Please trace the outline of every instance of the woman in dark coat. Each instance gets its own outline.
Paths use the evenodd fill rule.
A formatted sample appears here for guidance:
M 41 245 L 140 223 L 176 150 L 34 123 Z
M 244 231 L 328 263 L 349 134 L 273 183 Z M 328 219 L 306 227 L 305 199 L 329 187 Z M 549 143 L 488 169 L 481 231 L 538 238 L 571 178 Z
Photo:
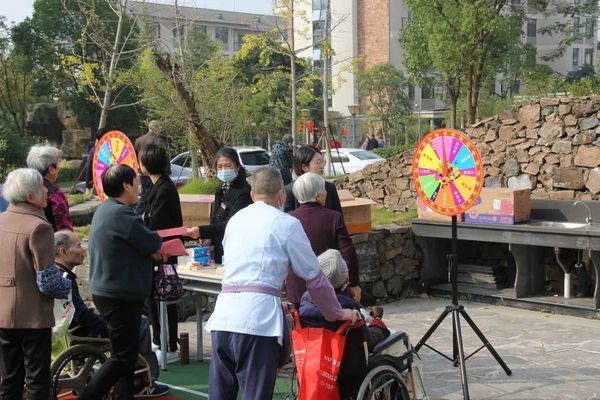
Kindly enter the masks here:
M 222 242 L 227 224 L 230 218 L 240 210 L 251 204 L 252 200 L 250 196 L 251 188 L 246 179 L 246 170 L 241 164 L 238 153 L 232 147 L 224 147 L 217 152 L 216 159 L 216 163 L 217 177 L 222 183 L 221 187 L 216 191 L 211 218 L 211 224 L 193 228 L 189 231 L 188 236 L 210 241 L 205 244 L 212 243 L 214 249 L 213 256 L 216 263 L 222 263 L 223 253 Z
M 324 176 L 325 161 L 320 151 L 314 146 L 304 145 L 295 150 L 293 161 L 293 171 L 298 178 L 306 172 L 313 172 Z M 336 187 L 333 183 L 326 181 L 325 186 L 327 194 L 326 202 L 324 207 L 342 213 L 342 209 Z M 292 190 L 293 182 L 285 186 L 286 198 L 286 202 L 284 206 L 284 212 L 289 212 L 298 208 L 299 204 L 294 195 Z
M 167 150 L 161 143 L 150 143 L 141 150 L 139 157 L 141 172 L 150 177 L 152 185 L 145 198 L 143 219 L 148 228 L 155 231 L 165 229 L 181 227 L 183 222 L 179 196 L 176 188 L 168 174 L 169 160 Z M 178 320 L 176 304 L 168 304 L 167 309 L 167 315 L 169 327 L 168 350 L 168 357 L 176 357 L 178 331 L 177 326 Z M 153 329 L 153 343 L 160 347 L 160 331 L 161 333 L 159 310 L 159 302 L 151 295 L 146 303 Z M 177 257 L 171 257 L 166 261 L 171 264 L 177 264 Z M 163 242 L 174 238 L 171 237 L 163 238 Z

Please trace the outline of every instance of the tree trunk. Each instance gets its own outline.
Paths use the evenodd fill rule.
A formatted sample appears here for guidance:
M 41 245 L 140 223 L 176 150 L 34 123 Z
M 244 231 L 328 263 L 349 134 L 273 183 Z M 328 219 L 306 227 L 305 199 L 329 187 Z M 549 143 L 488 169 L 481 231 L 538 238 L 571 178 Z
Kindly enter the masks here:
M 119 1 L 119 11 L 117 28 L 111 54 L 111 58 L 108 75 L 106 82 L 106 90 L 105 90 L 98 129 L 101 129 L 105 127 L 112 95 L 114 73 L 119 56 L 119 44 L 121 40 L 123 24 L 124 22 L 124 16 L 128 0 Z
M 174 87 L 179 97 L 183 102 L 187 110 L 192 130 L 198 141 L 200 151 L 203 164 L 205 168 L 207 178 L 213 178 L 215 175 L 215 156 L 220 147 L 218 142 L 206 129 L 203 124 L 203 120 L 199 113 L 192 93 L 186 88 L 185 83 L 180 74 L 180 69 L 176 64 L 172 64 L 169 54 L 163 57 L 154 52 L 155 61 L 158 68 L 171 83 Z
M 473 92 L 473 87 L 474 71 L 473 66 L 469 65 L 467 72 L 467 84 L 466 103 L 466 107 L 467 121 L 469 124 L 473 123 L 472 119 L 474 119 L 474 115 Z
M 323 115 L 324 133 L 327 135 L 329 127 L 329 120 L 328 111 L 329 105 L 328 101 L 329 83 L 329 75 L 328 62 L 330 53 L 329 48 L 329 38 L 330 8 L 330 3 L 327 1 L 325 18 L 324 25 L 325 25 L 324 34 L 322 41 L 321 50 L 322 77 L 323 81 L 322 83 L 323 89 L 322 97 L 323 101 Z
M 298 144 L 296 136 L 297 122 L 297 112 L 296 89 L 296 60 L 295 47 L 294 24 L 294 0 L 289 0 L 288 5 L 289 20 L 288 21 L 288 46 L 290 53 L 290 63 L 291 67 L 290 74 L 291 102 L 292 121 L 291 122 L 291 134 L 295 143 Z

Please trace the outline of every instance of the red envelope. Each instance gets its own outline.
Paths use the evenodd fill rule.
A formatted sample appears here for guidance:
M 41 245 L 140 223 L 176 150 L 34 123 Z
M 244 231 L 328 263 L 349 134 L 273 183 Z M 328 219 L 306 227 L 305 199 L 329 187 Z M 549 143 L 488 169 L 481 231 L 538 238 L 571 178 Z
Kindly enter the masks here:
M 186 234 L 187 232 L 187 227 L 177 227 L 179 228 L 174 228 L 159 230 L 156 231 L 159 235 L 162 238 L 174 236 L 182 236 Z
M 162 243 L 162 247 L 161 248 L 160 253 L 169 256 L 184 256 L 188 255 L 188 254 L 181 240 L 177 239 L 173 239 Z

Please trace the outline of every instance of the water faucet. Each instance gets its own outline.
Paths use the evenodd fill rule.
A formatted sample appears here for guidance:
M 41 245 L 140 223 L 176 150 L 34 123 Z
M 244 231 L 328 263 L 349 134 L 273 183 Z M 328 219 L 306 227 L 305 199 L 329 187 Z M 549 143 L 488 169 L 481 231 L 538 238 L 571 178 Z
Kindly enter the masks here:
M 589 225 L 593 224 L 592 223 L 592 213 L 590 208 L 587 204 L 583 202 L 578 200 L 573 203 L 573 207 L 580 205 L 584 206 L 586 209 L 588 214 L 586 218 L 585 217 L 585 222 Z

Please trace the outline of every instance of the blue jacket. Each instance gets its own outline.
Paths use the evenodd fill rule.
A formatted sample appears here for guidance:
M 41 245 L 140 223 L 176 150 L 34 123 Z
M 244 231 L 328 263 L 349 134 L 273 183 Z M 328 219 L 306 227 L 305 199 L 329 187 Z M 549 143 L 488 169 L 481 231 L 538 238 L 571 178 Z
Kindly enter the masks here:
M 159 251 L 162 242 L 159 235 L 145 226 L 140 215 L 136 214 L 132 208 L 117 202 L 114 198 L 109 198 L 98 208 L 93 217 L 89 237 L 89 252 L 90 266 L 89 281 L 92 294 L 111 298 L 133 300 L 143 300 L 150 296 L 152 287 L 153 265 L 151 255 Z
M 6 211 L 6 210 L 8 206 L 8 202 L 3 198 L 2 193 L 2 189 L 3 185 L 1 183 L 0 186 L 0 213 Z

